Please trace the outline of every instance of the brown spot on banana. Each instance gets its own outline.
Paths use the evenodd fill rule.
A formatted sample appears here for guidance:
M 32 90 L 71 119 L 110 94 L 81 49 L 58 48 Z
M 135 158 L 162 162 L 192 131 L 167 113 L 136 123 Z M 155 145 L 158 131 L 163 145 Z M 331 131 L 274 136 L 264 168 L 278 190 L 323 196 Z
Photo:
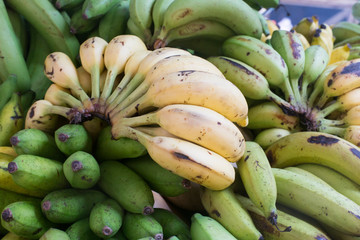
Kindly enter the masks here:
M 339 139 L 331 137 L 329 137 L 322 135 L 318 135 L 320 136 L 313 136 L 307 139 L 307 142 L 315 144 L 319 144 L 323 146 L 329 146 L 338 142 L 339 140 Z
M 343 69 L 340 73 L 341 74 L 353 74 L 357 76 L 360 76 L 360 62 L 354 62 L 356 63 L 352 63 L 345 67 Z
M 177 19 L 179 19 L 183 18 L 192 13 L 192 10 L 189 8 L 184 9 L 178 16 Z
M 6 222 L 11 222 L 9 221 L 13 220 L 13 216 L 11 211 L 8 207 L 7 209 L 3 210 L 2 215 L 1 214 L 2 219 Z
M 219 211 L 215 209 L 210 212 L 215 215 L 220 218 L 221 218 L 221 215 Z

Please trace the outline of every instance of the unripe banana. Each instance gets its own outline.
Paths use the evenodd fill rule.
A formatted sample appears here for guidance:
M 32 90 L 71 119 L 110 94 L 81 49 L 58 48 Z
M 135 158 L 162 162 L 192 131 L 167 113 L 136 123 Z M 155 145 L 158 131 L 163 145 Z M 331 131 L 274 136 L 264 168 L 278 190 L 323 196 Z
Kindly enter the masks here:
M 292 133 L 288 130 L 280 128 L 271 128 L 263 130 L 257 134 L 254 140 L 254 142 L 258 143 L 263 149 L 266 149 L 275 142 L 281 138 L 290 134 Z
M 126 212 L 124 218 L 122 228 L 122 230 L 125 236 L 130 240 L 140 239 L 143 238 L 148 237 L 152 237 L 156 240 L 162 240 L 163 238 L 163 229 L 159 222 L 158 222 L 150 215 L 145 215 L 137 213 Z
M 359 147 L 360 147 L 360 126 L 356 125 L 352 125 L 348 127 L 347 127 L 344 134 L 343 138 L 348 141 Z
M 73 96 L 71 95 L 71 91 L 68 89 L 63 88 L 56 84 L 51 84 L 45 93 L 44 100 L 46 100 L 50 102 L 54 105 L 70 107 L 78 108 L 81 109 L 82 105 L 82 103 L 77 99 Z
M 58 239 L 65 240 L 71 240 L 67 233 L 65 231 L 55 228 L 49 228 L 40 238 L 39 240 L 60 240 Z
M 66 229 L 66 232 L 70 238 L 70 239 L 89 240 L 98 240 L 102 239 L 98 237 L 90 228 L 89 222 L 89 218 L 87 217 L 82 219 L 81 219 L 74 222 Z

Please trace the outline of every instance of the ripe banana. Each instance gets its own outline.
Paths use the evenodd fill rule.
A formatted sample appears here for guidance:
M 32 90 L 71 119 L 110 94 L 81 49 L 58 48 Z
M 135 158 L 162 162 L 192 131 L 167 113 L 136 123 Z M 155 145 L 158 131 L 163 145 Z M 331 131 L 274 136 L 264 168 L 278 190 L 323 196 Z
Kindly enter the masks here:
M 270 128 L 261 131 L 256 135 L 253 141 L 257 143 L 264 149 L 266 149 L 271 145 L 278 140 L 283 137 L 291 134 L 291 132 L 289 130 L 280 128 Z
M 338 230 L 351 235 L 360 236 L 360 220 L 358 217 L 360 213 L 360 206 L 343 195 L 338 192 L 320 179 L 316 181 L 305 175 L 278 168 L 272 168 L 275 177 L 278 193 L 277 197 L 278 203 L 301 212 L 313 218 Z M 316 178 L 315 174 L 313 177 Z
M 72 95 L 70 90 L 62 87 L 57 84 L 51 84 L 45 93 L 44 98 L 44 100 L 48 101 L 52 104 L 58 106 L 63 106 L 73 108 L 77 108 L 81 109 L 83 105 L 82 104 L 79 100 Z
M 317 28 L 318 30 L 319 26 L 319 22 L 317 17 L 315 16 L 310 17 L 312 18 L 308 17 L 302 18 L 293 28 L 295 31 L 305 36 L 309 43 L 311 42 Z
M 360 177 L 357 173 L 356 169 L 358 169 L 360 165 L 359 159 L 360 155 L 360 151 L 358 147 L 343 139 L 329 134 L 324 133 L 307 131 L 308 132 L 299 132 L 293 133 L 280 139 L 268 148 L 266 151 L 268 158 L 272 167 L 277 167 L 281 168 L 295 165 L 303 163 L 315 163 L 329 167 L 341 173 L 358 184 L 360 184 Z M 340 161 L 337 159 L 343 159 Z
M 250 129 L 257 129 L 276 128 L 280 128 L 291 131 L 297 131 L 299 128 L 299 117 L 295 116 L 290 112 L 283 111 L 284 108 L 279 107 L 279 106 L 272 102 L 264 102 L 257 105 L 250 107 L 248 112 L 249 124 L 246 126 Z
M 154 137 L 151 136 L 129 127 L 123 126 L 123 128 L 120 135 L 126 137 L 134 139 L 144 145 L 152 159 L 164 168 L 171 171 L 180 176 L 214 190 L 218 190 L 223 189 L 231 185 L 235 177 L 235 171 L 231 163 L 221 156 L 210 150 L 190 142 L 177 138 L 156 136 Z
M 344 133 L 343 138 L 348 141 L 359 147 L 360 147 L 360 126 L 356 125 L 352 125 L 346 128 Z
M 247 115 L 248 108 L 245 98 L 239 89 L 229 81 L 215 74 L 201 71 L 177 71 L 169 74 L 160 79 L 158 79 L 151 85 L 146 93 L 131 104 L 119 112 L 114 117 L 120 116 L 127 117 L 133 116 L 136 112 L 141 112 L 145 109 L 152 106 L 160 108 L 171 104 L 189 104 L 201 106 L 209 108 L 221 114 L 233 122 L 235 122 L 241 126 L 246 126 L 248 122 Z
M 192 239 L 197 240 L 214 240 L 218 239 L 229 240 L 235 240 L 236 238 L 217 221 L 209 216 L 205 216 L 199 213 L 196 213 L 191 216 L 191 235 Z
M 80 46 L 79 54 L 81 63 L 83 68 L 91 75 L 91 98 L 99 98 L 100 94 L 100 75 L 104 68 L 104 53 L 106 48 L 108 44 L 105 40 L 99 37 L 93 37 L 84 41 Z
M 193 55 L 174 55 L 163 59 L 153 65 L 146 75 L 142 82 L 120 103 L 116 107 L 117 110 L 122 110 L 144 94 L 146 93 L 152 83 L 158 79 L 160 79 L 170 73 L 180 71 L 188 70 L 210 72 L 208 73 L 213 73 L 221 77 L 224 77 L 217 67 L 200 57 Z M 109 115 L 110 118 L 115 114 L 113 113 Z M 129 86 L 133 84 L 131 83 Z
M 276 201 L 277 193 L 275 179 L 271 170 L 271 167 L 264 151 L 260 145 L 255 142 L 250 141 L 246 141 L 246 149 L 245 153 L 240 160 L 236 163 L 240 176 L 245 188 L 247 194 L 252 201 L 263 213 L 265 217 L 268 221 L 274 225 L 277 225 L 277 217 L 278 217 L 276 205 Z
M 196 2 L 189 0 L 174 0 L 169 6 L 164 15 L 164 21 L 160 32 L 157 39 L 162 39 L 170 31 L 175 28 L 199 19 L 207 19 L 219 22 L 229 27 L 237 34 L 242 34 L 254 37 L 260 39 L 262 31 L 262 26 L 258 16 L 249 5 L 242 1 L 230 0 L 218 1 L 214 0 L 208 1 L 201 0 Z
M 135 117 L 129 118 L 112 119 L 113 128 L 112 129 L 114 139 L 119 137 L 116 133 L 119 127 L 125 126 L 134 127 L 145 125 L 151 125 L 156 124 L 177 137 L 190 141 L 213 151 L 217 153 L 226 159 L 231 162 L 236 162 L 243 156 L 245 149 L 244 138 L 238 127 L 230 121 L 220 114 L 210 109 L 199 106 L 184 104 L 173 104 L 164 107 L 154 112 Z
M 230 187 L 219 191 L 211 190 L 207 188 L 203 188 L 200 195 L 202 203 L 208 215 L 217 221 L 231 233 L 235 238 L 240 239 L 251 239 L 264 240 L 264 238 L 260 232 L 258 231 L 253 222 L 249 213 L 241 204 L 237 199 L 235 194 Z
M 330 58 L 334 46 L 333 42 L 334 42 L 332 30 L 330 26 L 326 24 L 321 24 L 319 28 L 318 28 L 313 36 L 312 41 L 309 43 L 312 45 L 319 45 L 326 50 L 326 51 Z
M 353 52 L 351 52 L 351 45 L 349 44 L 345 44 L 345 45 L 334 48 L 332 52 L 330 57 L 329 64 L 331 64 L 340 61 L 349 60 L 350 54 L 353 54 Z
M 254 68 L 261 73 L 268 81 L 271 86 L 280 88 L 285 94 L 285 100 L 289 102 L 294 101 L 294 95 L 288 79 L 289 76 L 288 69 L 284 60 L 278 52 L 273 48 L 260 40 L 250 36 L 240 35 L 229 38 L 223 43 L 222 48 L 223 52 L 225 56 L 234 58 L 243 62 Z M 262 61 L 262 64 L 257 64 Z

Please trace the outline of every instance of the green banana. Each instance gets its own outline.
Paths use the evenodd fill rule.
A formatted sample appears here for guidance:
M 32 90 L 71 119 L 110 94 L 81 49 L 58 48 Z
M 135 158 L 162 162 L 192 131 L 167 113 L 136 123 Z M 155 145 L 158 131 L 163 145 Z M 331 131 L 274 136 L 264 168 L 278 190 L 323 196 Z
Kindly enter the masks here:
M 208 216 L 204 216 L 200 213 L 196 213 L 191 216 L 191 236 L 193 240 L 215 240 L 219 239 L 228 240 L 234 240 L 237 239 L 218 222 L 214 219 Z
M 172 236 L 176 236 L 181 240 L 190 240 L 191 238 L 190 229 L 188 225 L 178 216 L 174 213 L 166 209 L 158 208 L 154 208 L 154 212 L 150 215 L 162 226 L 163 230 L 163 237 L 167 239 L 168 239 Z
M 274 226 L 267 222 L 265 217 L 258 207 L 248 198 L 237 194 L 236 196 L 239 201 L 249 212 L 256 226 L 259 230 L 264 235 L 265 239 L 274 240 L 296 240 L 300 239 L 305 240 L 310 240 L 314 239 L 323 240 L 330 240 L 326 233 L 309 223 L 297 217 L 280 210 L 278 210 L 278 226 L 287 230 L 285 231 L 280 231 Z
M 120 231 L 116 232 L 118 233 L 113 236 L 113 237 L 107 239 L 110 240 L 127 240 L 122 231 L 121 229 Z
M 6 235 L 5 235 L 0 239 L 3 240 L 28 240 L 30 239 L 19 236 L 12 232 L 7 232 Z
M 151 41 L 152 43 L 157 39 L 155 39 L 158 35 L 160 32 L 161 28 L 163 24 L 164 18 L 164 14 L 170 5 L 174 0 L 156 0 L 153 6 L 152 11 L 153 31 L 153 37 Z
M 360 237 L 352 235 L 345 234 L 342 232 L 330 227 L 326 225 L 322 224 L 322 226 L 321 226 L 328 234 L 331 238 L 332 239 L 349 240 L 359 240 L 360 238 Z
M 163 196 L 174 197 L 172 196 L 177 196 L 189 190 L 191 185 L 189 180 L 183 178 L 165 169 L 158 164 L 147 154 L 147 155 L 136 158 L 130 159 L 124 159 L 123 164 L 130 168 L 145 180 L 149 185 L 151 189 L 159 193 Z
M 63 52 L 68 55 L 73 62 L 76 62 L 76 58 L 78 54 L 80 45 L 78 39 L 70 33 L 69 26 L 59 11 L 54 7 L 50 1 L 46 0 L 34 0 L 30 1 L 26 0 L 14 0 L 10 1 L 6 1 L 8 5 L 17 12 L 25 17 L 25 18 L 43 37 L 53 52 L 58 51 Z M 17 71 L 19 71 L 18 66 Z M 8 42 L 8 36 L 7 39 Z
M 22 111 L 24 116 L 26 116 L 28 111 L 30 107 L 33 103 L 35 99 L 35 95 L 36 95 L 34 91 L 30 90 L 23 92 L 20 97 L 20 107 Z
M 254 37 L 260 39 L 262 32 L 262 26 L 258 16 L 249 5 L 242 1 L 232 0 L 225 0 L 221 1 L 213 0 L 202 0 L 198 1 L 184 0 L 175 0 L 170 5 L 164 14 L 163 24 L 157 38 L 162 39 L 168 32 L 177 27 L 181 26 L 198 19 L 207 19 L 217 21 L 229 27 L 237 34 L 242 34 Z
M 274 225 L 277 225 L 277 217 L 278 217 L 276 205 L 277 192 L 276 187 L 275 179 L 270 166 L 269 162 L 265 153 L 263 149 L 260 145 L 255 142 L 251 141 L 246 141 L 246 150 L 244 154 L 240 160 L 236 163 L 240 176 L 245 188 L 247 194 L 254 204 L 261 210 L 268 221 Z
M 349 179 L 338 172 L 330 168 L 321 165 L 315 164 L 300 164 L 295 167 L 303 169 L 315 175 L 327 183 L 331 186 L 336 190 L 342 194 L 355 202 L 360 205 L 360 186 Z
M 248 212 L 240 203 L 236 198 L 235 194 L 231 188 L 227 188 L 223 190 L 217 191 L 203 188 L 200 195 L 202 203 L 205 209 L 209 216 L 216 220 L 230 232 L 235 238 L 240 239 L 251 239 L 264 240 L 263 236 L 256 228 Z
M 113 161 L 106 161 L 100 164 L 100 179 L 98 185 L 102 191 L 106 193 L 120 204 L 126 211 L 134 213 L 141 213 L 145 215 L 151 214 L 153 211 L 154 198 L 150 188 L 148 184 L 138 175 L 134 171 L 127 167 L 123 164 L 119 162 Z
M 275 177 L 278 193 L 277 197 L 278 203 L 303 213 L 319 221 L 345 233 L 360 236 L 360 220 L 358 217 L 360 213 L 360 206 L 335 190 L 319 178 L 317 181 L 312 180 L 317 176 L 310 177 L 306 175 L 293 172 L 286 169 L 272 168 Z
M 163 238 L 163 227 L 150 215 L 145 215 L 137 213 L 126 212 L 124 216 L 122 227 L 122 230 L 126 238 L 130 240 L 135 240 L 148 237 L 152 237 L 156 240 L 162 240 Z
M 341 21 L 337 23 L 332 27 L 333 34 L 335 38 L 335 43 L 338 43 L 342 41 L 350 38 L 355 37 L 360 35 L 360 26 L 356 23 L 344 21 Z
M 254 4 L 258 5 L 264 8 L 276 8 L 279 4 L 279 0 L 248 0 L 248 1 L 253 3 Z
M 28 154 L 31 155 L 35 155 L 41 157 L 48 158 L 60 161 L 64 161 L 65 157 L 60 151 L 56 145 L 55 140 L 53 136 L 41 130 L 33 128 L 35 129 L 23 129 L 17 132 L 10 138 L 10 142 L 12 146 L 18 155 Z
M 41 213 L 41 209 L 39 204 L 35 202 L 31 201 L 18 201 L 8 205 L 2 210 L 1 217 L 1 225 L 9 231 L 14 233 L 20 236 L 31 239 L 39 239 L 48 229 L 54 225 L 54 224 L 47 220 Z
M 67 233 L 65 231 L 55 228 L 50 228 L 38 239 L 41 240 L 71 240 Z
M 289 75 L 288 68 L 284 60 L 280 54 L 273 48 L 269 45 L 256 38 L 249 36 L 243 35 L 239 35 L 226 39 L 222 45 L 222 50 L 224 55 L 241 61 L 256 69 L 258 71 L 268 80 L 270 86 L 280 88 L 285 95 L 285 100 L 292 103 L 294 100 L 294 95 L 289 80 Z M 260 62 L 263 64 L 258 64 Z
M 89 218 L 84 218 L 79 220 L 78 220 L 73 223 L 66 229 L 66 233 L 67 233 L 71 240 L 99 240 L 102 239 L 95 235 L 95 234 L 90 228 L 89 222 Z
M 82 15 L 82 9 L 78 9 L 71 17 L 70 24 L 70 32 L 75 35 L 75 34 L 79 35 L 80 34 L 86 34 L 90 32 L 97 27 L 98 23 L 98 20 L 94 19 L 84 19 Z
M 146 37 L 145 34 L 135 23 L 131 18 L 129 18 L 126 25 L 127 27 L 125 33 L 128 34 L 136 35 L 138 37 L 144 42 L 146 42 L 147 35 Z
M 306 106 L 302 106 L 300 94 L 299 89 L 299 77 L 303 74 L 305 67 L 305 61 L 306 61 L 304 48 L 301 43 L 300 39 L 293 33 L 289 31 L 285 30 L 277 30 L 272 33 L 270 41 L 271 45 L 280 55 L 284 60 L 287 66 L 288 70 L 290 83 L 294 94 L 295 100 L 297 103 L 298 108 L 302 109 Z
M 175 40 L 173 42 L 169 43 L 168 47 L 172 47 L 179 48 L 186 50 L 195 55 L 205 58 L 207 58 L 211 56 L 221 55 L 222 54 L 221 47 L 222 41 L 220 41 L 213 39 L 203 38 L 199 37 L 197 38 L 191 38 L 187 39 Z
M 10 99 L 9 100 L 3 107 L 0 112 L 0 146 L 9 146 L 11 145 L 10 140 L 11 136 L 17 132 L 24 128 L 24 117 L 23 112 L 21 108 L 21 98 L 19 93 L 15 92 L 13 92 Z
M 333 47 L 335 48 L 341 46 L 345 46 L 343 45 L 350 44 L 352 46 L 356 46 L 360 44 L 360 36 L 356 36 L 349 38 L 345 39 L 342 41 L 335 43 Z
M 2 82 L 11 74 L 15 74 L 17 77 L 17 86 L 19 91 L 25 91 L 30 89 L 30 77 L 22 51 L 21 45 L 19 40 L 16 36 L 14 30 L 12 26 L 3 0 L 0 0 L 0 25 L 2 29 L 0 37 L 0 50 L 1 54 L 0 63 L 0 82 Z
M 8 170 L 12 177 L 15 183 L 29 190 L 37 190 L 46 192 L 50 192 L 59 189 L 65 188 L 69 186 L 69 184 L 64 175 L 63 170 L 62 163 L 58 161 L 33 155 L 22 154 L 18 156 L 12 161 L 8 165 Z
M 100 170 L 99 165 L 94 157 L 90 154 L 82 151 L 78 151 L 69 156 L 65 161 L 63 165 L 63 171 L 66 178 L 70 184 L 73 188 L 84 189 L 88 189 L 93 187 L 98 181 L 100 177 Z
M 89 221 L 90 228 L 98 237 L 106 239 L 112 237 L 119 231 L 122 224 L 124 215 L 124 211 L 122 207 L 113 199 L 109 198 L 96 204 L 92 209 L 90 214 Z
M 254 137 L 254 142 L 258 143 L 263 149 L 266 149 L 275 142 L 281 138 L 290 134 L 292 133 L 288 130 L 280 128 L 270 128 L 268 129 L 263 130 L 256 134 L 255 139 Z
M 128 138 L 123 137 L 116 140 L 112 138 L 111 130 L 111 126 L 107 126 L 102 129 L 98 137 L 95 148 L 95 156 L 98 161 L 111 160 L 116 160 L 128 158 L 134 158 L 145 155 L 147 153 L 146 149 L 143 145 L 138 142 Z
M 126 29 L 127 23 L 128 18 L 129 20 L 129 1 L 127 0 L 123 0 L 111 9 L 99 20 L 99 24 L 98 28 L 99 32 L 99 37 L 103 38 L 104 40 L 108 42 L 115 37 L 121 34 L 124 34 Z
M 338 171 L 350 179 L 360 185 L 360 177 L 357 171 L 360 166 L 359 158 L 360 156 L 360 151 L 357 146 L 343 139 L 330 134 L 308 131 L 306 132 L 299 132 L 293 133 L 280 139 L 265 150 L 269 161 L 272 167 L 281 168 L 291 166 L 293 166 L 304 163 L 314 163 L 326 166 Z M 337 160 L 341 158 L 341 162 Z
M 0 85 L 0 96 L 2 96 L 0 99 L 0 111 L 10 99 L 12 95 L 12 93 L 16 91 L 17 87 L 17 76 L 13 74 L 10 74 Z
M 108 197 L 105 194 L 97 190 L 85 189 L 87 190 L 74 189 L 70 188 L 68 189 L 64 189 L 53 191 L 45 196 L 42 200 L 41 204 L 41 208 L 43 213 L 51 222 L 58 223 L 72 223 L 81 219 L 88 217 L 90 214 L 91 210 L 95 204 L 104 200 Z
M 68 10 L 73 9 L 82 5 L 84 1 L 85 0 L 56 0 L 54 4 L 57 9 L 62 10 Z
M 28 37 L 27 26 L 25 20 L 21 15 L 9 8 L 7 8 L 7 12 L 15 34 L 17 37 L 19 39 L 23 55 L 26 58 L 28 50 Z
M 44 73 L 44 60 L 47 55 L 51 53 L 50 47 L 43 37 L 38 32 L 33 26 L 30 26 L 30 38 L 28 56 L 27 54 L 26 62 L 31 80 L 31 84 L 30 89 L 36 93 L 35 99 L 43 99 L 46 91 L 52 82 L 48 79 Z
M 351 46 L 350 51 L 350 53 L 347 59 L 348 60 L 350 60 L 360 58 L 360 46 Z
M 92 153 L 92 138 L 83 125 L 79 124 L 66 124 L 58 128 L 55 132 L 55 137 L 54 135 L 56 145 L 61 152 L 68 156 L 78 151 L 83 151 L 88 153 Z
M 107 13 L 110 9 L 120 2 L 122 1 L 120 0 L 85 0 L 82 5 L 82 18 L 87 19 L 92 19 L 100 17 Z

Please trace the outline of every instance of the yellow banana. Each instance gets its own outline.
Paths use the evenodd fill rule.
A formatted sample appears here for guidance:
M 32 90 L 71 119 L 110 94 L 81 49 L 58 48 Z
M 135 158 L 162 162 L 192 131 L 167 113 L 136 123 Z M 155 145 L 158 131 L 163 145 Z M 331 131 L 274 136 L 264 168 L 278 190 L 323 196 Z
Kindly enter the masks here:
M 341 46 L 340 46 L 333 49 L 330 56 L 329 64 L 332 64 L 336 62 L 341 61 L 348 60 L 348 59 L 350 55 L 351 46 L 350 44 L 346 44 Z
M 359 147 L 360 147 L 360 126 L 358 125 L 349 125 L 345 130 L 343 138 L 348 141 Z
M 6 154 L 16 157 L 17 155 L 17 154 L 14 149 L 15 148 L 13 148 L 10 146 L 0 146 L 0 153 Z
M 319 45 L 325 49 L 328 54 L 329 58 L 330 57 L 334 46 L 334 39 L 331 27 L 329 25 L 325 24 L 321 24 L 320 26 L 315 32 L 313 36 L 311 41 L 311 45 Z
M 156 124 L 170 133 L 178 137 L 195 143 L 217 153 L 229 161 L 234 162 L 238 161 L 244 153 L 245 149 L 244 138 L 237 126 L 220 114 L 210 109 L 199 106 L 184 104 L 172 104 L 164 107 L 154 112 L 131 118 L 126 118 L 112 119 L 112 132 L 114 139 L 119 137 L 117 133 L 119 128 L 121 129 L 123 125 L 131 127 L 143 126 Z
M 283 137 L 291 134 L 291 132 L 289 130 L 280 128 L 271 128 L 263 130 L 256 134 L 255 138 L 253 141 L 257 143 L 264 149 L 266 149 L 272 144 L 278 140 Z
M 317 28 L 318 30 L 319 26 L 318 18 L 314 16 L 310 17 L 302 18 L 293 28 L 295 31 L 305 36 L 305 38 L 309 41 L 307 42 L 311 42 Z

